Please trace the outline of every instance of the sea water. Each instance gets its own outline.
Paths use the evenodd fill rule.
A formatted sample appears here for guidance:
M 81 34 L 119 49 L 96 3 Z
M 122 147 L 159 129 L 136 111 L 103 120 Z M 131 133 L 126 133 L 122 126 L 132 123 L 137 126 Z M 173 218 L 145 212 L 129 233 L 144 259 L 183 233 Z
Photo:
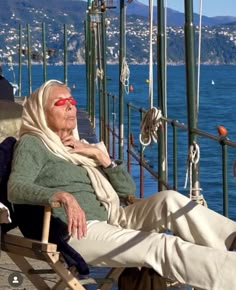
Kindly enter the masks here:
M 228 138 L 232 141 L 236 141 L 236 130 L 235 126 L 236 120 L 236 66 L 200 66 L 199 88 L 198 107 L 198 128 L 211 134 L 218 136 L 217 129 L 218 124 L 226 127 L 228 131 Z M 209 139 L 198 137 L 199 150 L 199 171 L 201 192 L 206 200 L 209 207 L 221 213 L 223 212 L 222 175 L 221 167 L 222 161 L 222 149 L 220 144 Z M 177 120 L 181 123 L 188 125 L 187 114 L 186 82 L 186 72 L 184 66 L 167 66 L 167 73 L 166 93 L 167 97 L 167 115 L 169 119 Z M 129 85 L 132 85 L 133 90 L 124 96 L 125 102 L 130 102 L 135 105 L 146 109 L 150 108 L 149 87 L 149 67 L 145 65 L 131 65 L 130 70 Z M 187 135 L 182 133 L 178 138 L 178 191 L 188 195 L 189 189 L 189 181 L 186 188 L 184 186 L 187 173 L 186 167 L 188 154 L 188 140 Z M 236 184 L 233 169 L 233 165 L 236 158 L 236 149 L 228 148 L 228 156 L 229 206 L 229 217 L 236 219 Z M 107 82 L 108 90 L 118 94 L 116 86 L 118 79 L 117 67 L 111 65 L 108 69 L 109 82 Z M 144 150 L 145 159 L 157 170 L 157 147 L 153 144 Z M 145 184 L 144 194 L 148 195 L 157 191 L 157 185 L 150 177 Z M 156 67 L 154 67 L 153 86 L 153 101 L 155 106 L 157 106 L 157 80 Z M 140 130 L 140 121 L 138 117 L 136 119 L 132 118 L 132 122 L 136 124 L 134 131 L 137 141 Z M 171 169 L 173 165 L 171 151 L 167 157 L 170 168 L 169 177 L 170 184 L 172 182 Z M 171 149 L 172 143 L 172 129 L 168 127 L 168 143 Z M 133 172 L 134 175 L 138 185 L 138 173 Z
M 198 106 L 198 128 L 211 134 L 217 135 L 217 126 L 222 125 L 226 127 L 228 131 L 228 138 L 233 141 L 236 141 L 236 115 L 235 111 L 236 107 L 236 66 L 224 65 L 206 65 L 200 67 L 199 91 Z M 198 140 L 200 149 L 199 169 L 200 183 L 204 197 L 207 201 L 209 207 L 221 213 L 223 206 L 222 190 L 221 157 L 221 146 L 217 143 L 199 136 Z M 187 115 L 186 87 L 186 72 L 184 66 L 167 66 L 167 77 L 166 89 L 167 101 L 167 114 L 168 118 L 178 121 L 186 125 L 188 124 Z M 149 69 L 148 65 L 129 65 L 130 74 L 127 80 L 127 93 L 124 94 L 124 103 L 130 102 L 135 105 L 146 109 L 150 108 L 149 88 L 151 76 L 149 76 Z M 86 107 L 85 65 L 69 65 L 67 78 L 68 80 L 68 85 L 77 101 L 79 107 Z M 188 143 L 186 134 L 179 135 L 178 142 L 178 191 L 188 195 L 189 185 L 184 188 L 187 171 L 186 166 L 188 154 Z M 228 155 L 229 203 L 229 216 L 236 220 L 236 184 L 233 171 L 233 165 L 236 158 L 236 149 L 229 149 Z M 28 82 L 29 72 L 26 66 L 22 66 L 22 96 L 28 96 L 30 92 L 40 86 L 43 81 L 43 69 L 42 65 L 33 65 L 31 75 L 33 86 L 29 87 Z M 118 85 L 119 77 L 118 72 L 119 70 L 118 65 L 107 65 L 107 91 L 114 95 L 119 96 L 119 89 Z M 46 70 L 46 78 L 64 81 L 64 67 L 59 65 L 49 65 Z M 157 148 L 154 143 L 144 150 L 145 159 L 149 161 L 154 170 L 157 170 Z M 145 182 L 145 197 L 157 191 L 157 185 L 152 178 L 148 177 Z M 153 100 L 154 106 L 157 106 L 157 79 L 156 66 L 153 67 Z M 132 119 L 133 126 L 132 130 L 137 143 L 140 130 L 140 119 L 138 117 Z M 139 189 L 139 177 L 138 166 L 132 173 L 137 185 L 137 192 Z M 5 77 L 12 81 L 12 72 L 7 70 L 7 67 L 3 67 Z M 172 152 L 167 157 L 169 167 L 172 168 Z M 126 127 L 127 121 L 126 105 L 124 105 L 124 122 Z M 16 78 L 18 81 L 18 68 L 14 67 Z M 170 169 L 168 181 L 172 182 L 172 174 Z M 173 146 L 171 136 L 168 139 L 169 146 Z M 114 113 L 118 113 L 118 107 L 115 112 L 110 112 L 110 116 Z M 117 117 L 116 129 L 118 130 L 118 117 Z M 129 86 L 132 86 L 133 90 L 129 92 Z M 168 137 L 172 131 L 168 128 Z M 145 177 L 150 175 L 145 172 Z M 98 109 L 98 103 L 96 107 Z

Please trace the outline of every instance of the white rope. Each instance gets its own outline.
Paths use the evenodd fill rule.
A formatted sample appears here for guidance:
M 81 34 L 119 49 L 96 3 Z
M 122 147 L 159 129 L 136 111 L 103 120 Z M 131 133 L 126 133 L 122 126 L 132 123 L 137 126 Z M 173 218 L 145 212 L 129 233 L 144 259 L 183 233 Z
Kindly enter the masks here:
M 121 71 L 120 80 L 124 87 L 126 94 L 129 94 L 129 83 L 130 71 L 126 60 L 124 56 L 122 63 Z
M 142 120 L 141 125 L 141 132 L 139 136 L 139 139 L 140 143 L 144 146 L 144 150 L 146 146 L 150 145 L 151 141 L 154 141 L 156 144 L 158 137 L 157 132 L 159 127 L 161 123 L 162 114 L 161 111 L 154 107 L 147 111 Z
M 194 145 L 190 145 L 188 157 L 187 162 L 186 176 L 185 179 L 184 188 L 187 188 L 188 180 L 189 178 L 189 184 L 190 190 L 189 188 L 190 194 L 190 198 L 192 198 L 192 168 L 193 164 L 197 165 L 200 158 L 200 151 L 199 146 L 195 143 L 192 144 Z
M 189 195 L 190 199 L 196 201 L 196 202 L 205 206 L 207 206 L 207 204 L 202 194 L 193 194 L 194 191 L 198 192 L 202 190 L 201 188 L 195 187 L 193 189 L 192 184 L 192 171 L 193 165 L 197 165 L 200 159 L 200 149 L 199 145 L 195 142 L 190 146 L 189 151 L 189 153 L 187 161 L 187 165 L 185 183 L 184 188 L 188 187 L 187 186 L 188 180 L 189 178 L 189 190 L 190 194 Z
M 192 168 L 193 164 L 198 164 L 200 157 L 200 150 L 198 145 L 194 142 L 191 146 L 190 144 L 188 159 L 187 160 L 187 166 L 185 182 L 184 188 L 188 187 L 187 186 L 188 180 L 189 178 L 190 188 L 190 198 L 192 198 Z
M 126 94 L 129 94 L 129 82 L 130 72 L 127 61 L 126 60 L 126 32 L 127 34 L 126 27 L 126 12 L 127 6 L 125 6 L 124 14 L 124 27 L 125 33 L 124 50 L 124 56 L 122 62 L 121 68 L 120 81 L 123 84 Z
M 99 77 L 102 81 L 104 77 L 104 73 L 103 69 L 101 69 L 97 68 L 96 73 L 97 77 Z

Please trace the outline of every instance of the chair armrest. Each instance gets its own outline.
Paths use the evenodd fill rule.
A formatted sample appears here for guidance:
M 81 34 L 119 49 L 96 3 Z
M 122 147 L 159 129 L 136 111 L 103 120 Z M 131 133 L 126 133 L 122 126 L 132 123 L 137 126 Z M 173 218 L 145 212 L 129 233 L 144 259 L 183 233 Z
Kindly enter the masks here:
M 62 206 L 62 203 L 59 201 L 53 201 L 48 205 L 44 205 L 44 211 L 43 226 L 41 242 L 44 243 L 48 243 L 49 237 L 50 226 L 51 216 L 51 212 L 52 208 L 57 208 Z

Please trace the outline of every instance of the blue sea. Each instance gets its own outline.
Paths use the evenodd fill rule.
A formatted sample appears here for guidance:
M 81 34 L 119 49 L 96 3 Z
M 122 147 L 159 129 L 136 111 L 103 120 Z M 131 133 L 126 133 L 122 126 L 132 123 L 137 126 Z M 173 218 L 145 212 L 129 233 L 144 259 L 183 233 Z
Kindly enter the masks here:
M 232 141 L 236 141 L 236 66 L 209 66 L 201 66 L 200 74 L 198 124 L 199 129 L 217 136 L 217 126 L 222 125 L 226 127 L 228 131 L 228 138 Z M 222 213 L 222 198 L 221 147 L 218 143 L 199 137 L 200 155 L 199 167 L 200 177 L 200 185 L 202 189 L 202 193 L 210 208 Z M 184 66 L 168 66 L 167 71 L 167 110 L 168 118 L 178 121 L 187 125 L 186 82 L 186 74 Z M 149 69 L 147 65 L 129 65 L 130 72 L 129 83 L 133 88 L 133 92 L 125 93 L 124 98 L 125 103 L 130 102 L 138 107 L 149 108 L 149 86 L 147 81 L 149 78 Z M 86 101 L 85 70 L 85 65 L 70 65 L 68 68 L 68 85 L 71 89 L 74 96 L 77 100 L 79 107 L 86 107 Z M 184 188 L 186 173 L 186 163 L 188 151 L 188 141 L 186 133 L 180 133 L 178 140 L 178 164 L 179 168 L 178 179 L 178 191 L 188 195 L 188 188 Z M 229 205 L 229 217 L 236 219 L 236 182 L 233 172 L 233 164 L 236 159 L 236 149 L 229 149 L 228 153 Z M 107 65 L 107 91 L 118 96 L 118 65 Z M 43 81 L 43 67 L 40 65 L 32 65 L 32 90 L 36 89 Z M 144 152 L 145 158 L 150 163 L 154 170 L 157 168 L 157 148 L 154 143 L 146 148 Z M 53 79 L 64 80 L 64 66 L 47 66 L 47 79 Z M 145 185 L 145 197 L 157 191 L 157 183 L 145 173 L 146 178 Z M 28 86 L 28 75 L 27 66 L 22 66 L 22 96 L 28 95 L 30 90 Z M 137 143 L 140 130 L 140 120 L 137 114 L 132 119 L 132 131 L 135 137 Z M 139 190 L 138 164 L 135 164 L 131 172 L 137 184 L 137 190 Z M 154 66 L 154 94 L 153 98 L 155 107 L 157 103 L 157 92 L 156 85 L 157 81 L 156 70 Z M 169 177 L 169 181 L 172 185 L 172 151 L 168 155 L 168 163 L 170 167 Z M 12 71 L 3 66 L 5 77 L 12 81 Z M 172 145 L 172 138 L 171 127 L 168 130 L 168 143 L 171 148 Z M 14 68 L 16 82 L 18 79 L 18 74 L 17 67 Z M 124 106 L 125 112 L 125 124 L 127 123 L 126 114 L 126 106 Z

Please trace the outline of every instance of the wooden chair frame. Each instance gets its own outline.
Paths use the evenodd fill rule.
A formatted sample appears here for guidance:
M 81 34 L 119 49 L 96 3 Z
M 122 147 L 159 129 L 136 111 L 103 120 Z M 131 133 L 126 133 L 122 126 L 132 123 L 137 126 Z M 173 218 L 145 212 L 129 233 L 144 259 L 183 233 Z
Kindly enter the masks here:
M 112 269 L 104 279 L 89 278 L 80 280 L 78 277 L 79 273 L 73 269 L 66 268 L 63 258 L 59 251 L 57 251 L 57 245 L 48 242 L 51 216 L 51 209 L 62 205 L 58 202 L 53 202 L 49 205 L 44 206 L 44 215 L 42 237 L 40 241 L 30 239 L 10 233 L 2 233 L 1 249 L 6 252 L 8 256 L 9 256 L 22 272 L 31 282 L 37 289 L 44 290 L 53 289 L 60 290 L 65 289 L 68 287 L 73 290 L 85 290 L 84 285 L 93 284 L 97 284 L 101 290 L 109 290 L 112 284 L 116 281 L 123 270 L 123 268 Z M 49 286 L 40 275 L 50 273 L 56 273 L 60 278 L 58 282 L 52 287 Z M 26 258 L 36 259 L 37 260 L 46 262 L 50 267 L 50 269 L 35 269 Z

